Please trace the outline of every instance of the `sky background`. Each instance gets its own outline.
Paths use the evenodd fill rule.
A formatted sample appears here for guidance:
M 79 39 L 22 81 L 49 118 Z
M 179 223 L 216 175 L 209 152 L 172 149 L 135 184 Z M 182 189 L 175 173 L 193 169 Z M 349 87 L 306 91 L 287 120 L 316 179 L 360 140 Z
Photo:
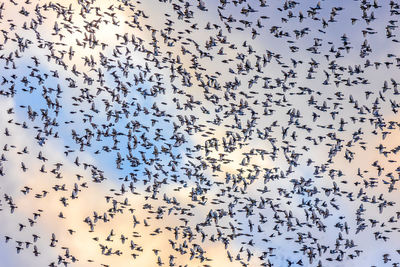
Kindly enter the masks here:
M 397 266 L 400 262 L 398 194 L 399 167 L 399 116 L 398 69 L 400 65 L 398 31 L 398 3 L 382 1 L 164 1 L 11 1 L 0 4 L 0 109 L 1 182 L 0 187 L 0 266 L 148 266 Z

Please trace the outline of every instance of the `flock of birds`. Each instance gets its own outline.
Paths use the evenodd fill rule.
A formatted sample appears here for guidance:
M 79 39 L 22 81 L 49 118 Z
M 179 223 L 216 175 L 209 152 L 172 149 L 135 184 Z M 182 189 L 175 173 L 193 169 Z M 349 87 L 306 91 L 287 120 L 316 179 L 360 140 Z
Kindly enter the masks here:
M 6 266 L 223 266 L 400 266 L 400 214 L 396 200 L 400 176 L 399 143 L 400 128 L 399 29 L 400 2 L 394 1 L 334 1 L 206 0 L 26 1 L 9 0 L 0 3 L 0 106 L 2 115 L 0 119 L 0 213 L 1 257 Z

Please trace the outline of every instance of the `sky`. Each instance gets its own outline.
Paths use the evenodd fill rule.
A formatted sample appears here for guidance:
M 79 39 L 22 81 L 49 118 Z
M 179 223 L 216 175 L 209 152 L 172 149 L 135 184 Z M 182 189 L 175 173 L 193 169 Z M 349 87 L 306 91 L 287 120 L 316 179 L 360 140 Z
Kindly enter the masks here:
M 394 1 L 196 1 L 170 0 L 122 1 L 6 1 L 0 5 L 0 135 L 0 266 L 374 266 L 398 266 L 400 262 L 399 211 L 397 201 L 400 167 L 398 161 L 400 121 L 398 115 L 400 98 L 398 89 L 399 45 L 397 24 L 400 5 Z

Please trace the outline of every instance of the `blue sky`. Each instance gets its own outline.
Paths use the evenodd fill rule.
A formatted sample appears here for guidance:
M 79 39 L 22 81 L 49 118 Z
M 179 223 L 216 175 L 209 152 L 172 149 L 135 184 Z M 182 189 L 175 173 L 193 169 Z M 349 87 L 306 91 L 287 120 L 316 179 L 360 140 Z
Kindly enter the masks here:
M 1 147 L 8 146 L 3 150 L 1 194 L 11 195 L 18 207 L 12 215 L 9 210 L 10 201 L 4 195 L 0 236 L 13 236 L 9 243 L 0 243 L 0 251 L 4 266 L 37 266 L 57 261 L 58 256 L 73 266 L 88 266 L 89 262 L 114 266 L 154 266 L 162 261 L 167 266 L 171 255 L 176 264 L 202 266 L 207 256 L 210 265 L 257 266 L 270 262 L 277 266 L 296 265 L 317 266 L 319 260 L 323 266 L 382 266 L 399 262 L 396 198 L 398 175 L 397 151 L 398 119 L 397 66 L 399 61 L 396 35 L 398 31 L 394 8 L 384 2 L 336 1 L 273 1 L 263 7 L 262 2 L 149 1 L 112 4 L 105 1 L 67 4 L 55 1 L 38 4 L 6 3 L 3 8 L 0 67 L 5 81 L 1 86 Z M 35 258 L 32 245 L 16 255 L 15 248 L 32 241 L 32 234 L 41 234 L 36 244 L 41 254 Z M 28 109 L 38 114 L 34 121 L 29 119 Z M 65 255 L 66 246 L 79 261 Z M 11 86 L 16 93 L 12 98 L 6 95 Z M 39 209 L 43 215 L 32 220 Z M 19 223 L 28 225 L 19 231 Z M 140 223 L 134 223 L 133 215 Z

